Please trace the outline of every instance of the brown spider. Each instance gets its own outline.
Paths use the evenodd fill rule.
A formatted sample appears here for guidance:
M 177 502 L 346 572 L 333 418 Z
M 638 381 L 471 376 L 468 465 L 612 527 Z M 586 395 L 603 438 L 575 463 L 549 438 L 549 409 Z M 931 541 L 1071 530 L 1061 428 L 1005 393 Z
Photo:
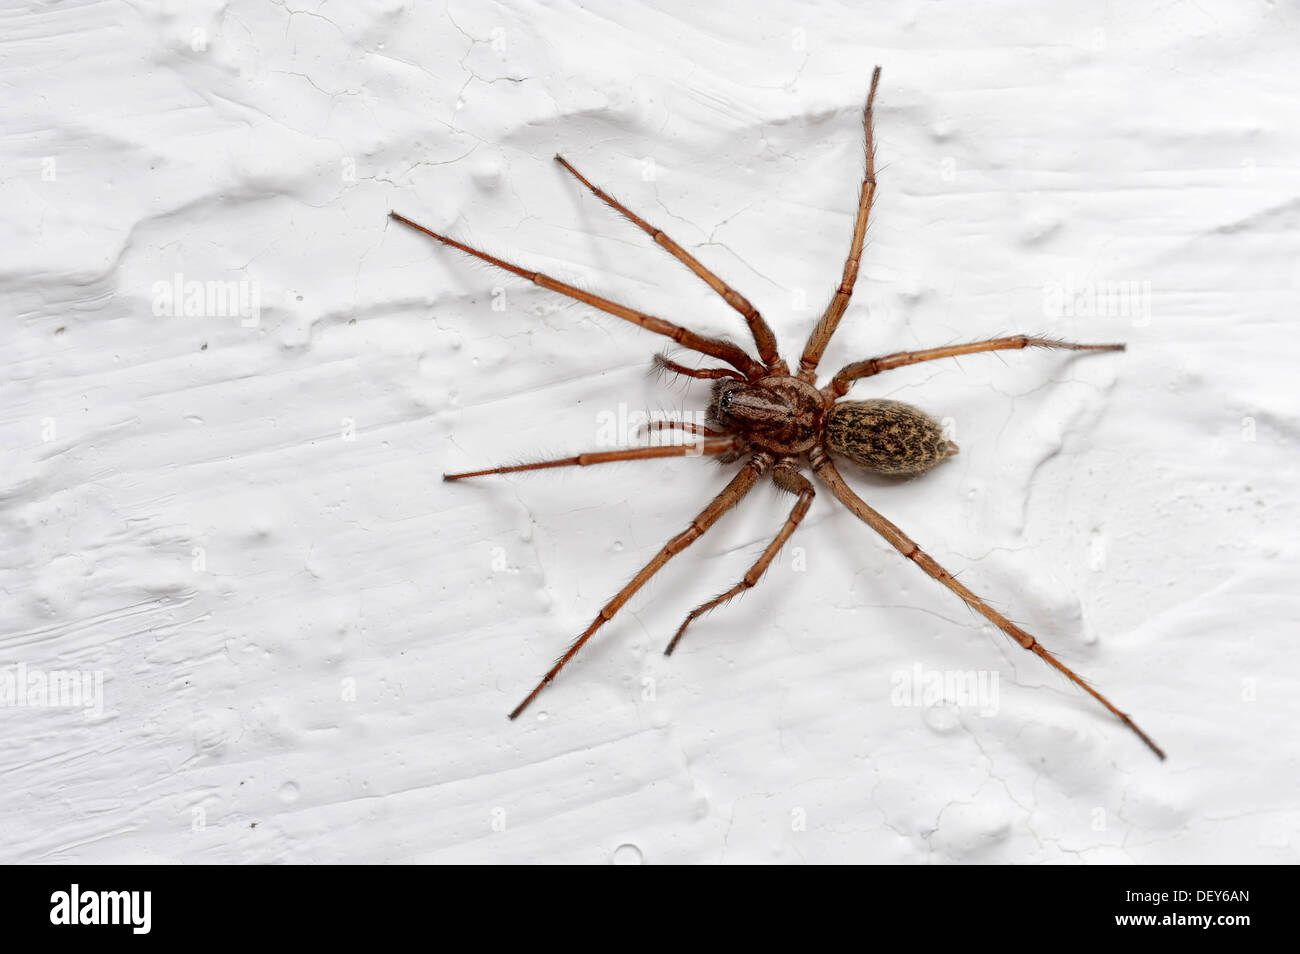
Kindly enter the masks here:
M 881 70 L 875 68 L 864 112 L 865 168 L 851 244 L 840 285 L 807 342 L 794 375 L 779 355 L 774 334 L 755 307 L 675 242 L 586 179 L 560 155 L 555 159 L 591 192 L 637 226 L 704 281 L 747 320 L 760 360 L 728 341 L 703 335 L 497 258 L 392 213 L 393 218 L 444 243 L 547 288 L 668 337 L 681 346 L 724 362 L 731 367 L 691 369 L 659 356 L 656 365 L 671 373 L 714 381 L 708 428 L 677 422 L 661 423 L 696 434 L 698 443 L 583 453 L 567 458 L 443 476 L 447 480 L 546 468 L 702 454 L 717 455 L 725 462 L 747 456 L 747 462 L 722 491 L 600 610 L 599 614 L 509 716 L 514 720 L 590 639 L 668 561 L 700 537 L 768 472 L 778 488 L 798 497 L 783 526 L 738 585 L 691 611 L 664 651 L 671 654 L 690 622 L 756 584 L 810 508 L 815 488 L 799 470 L 802 461 L 845 506 L 923 570 L 1023 647 L 1063 674 L 1121 720 L 1162 760 L 1165 754 L 1144 731 L 1031 636 L 988 605 L 947 572 L 900 529 L 855 494 L 830 458 L 837 455 L 878 473 L 908 477 L 921 474 L 958 451 L 931 416 L 906 404 L 890 400 L 840 401 L 855 381 L 887 370 L 939 358 L 989 351 L 1037 347 L 1093 351 L 1121 351 L 1125 344 L 1082 344 L 1020 335 L 944 347 L 891 354 L 849 364 L 820 389 L 816 385 L 816 368 L 847 306 L 855 284 L 876 182 L 874 174 L 873 104 Z

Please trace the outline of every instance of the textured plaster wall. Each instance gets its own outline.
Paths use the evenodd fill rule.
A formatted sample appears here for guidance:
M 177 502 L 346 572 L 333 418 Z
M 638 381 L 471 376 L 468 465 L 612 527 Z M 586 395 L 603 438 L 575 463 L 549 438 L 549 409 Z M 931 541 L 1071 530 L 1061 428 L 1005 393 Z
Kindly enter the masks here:
M 0 107 L 0 443 L 0 668 L 11 690 L 0 716 L 0 857 L 8 861 L 1295 862 L 1299 846 L 1296 319 L 1300 287 L 1300 138 L 1295 5 L 1223 2 L 1100 5 L 780 3 L 236 3 L 53 3 L 6 10 Z M 790 502 L 766 484 L 647 587 L 516 724 L 504 716 L 617 588 L 724 485 L 728 472 L 705 460 L 654 461 L 444 485 L 442 472 L 589 449 L 639 411 L 699 411 L 708 388 L 646 376 L 661 339 L 444 249 L 386 220 L 390 208 L 566 280 L 707 332 L 745 340 L 740 319 L 688 272 L 585 192 L 550 159 L 557 151 L 691 250 L 760 306 L 791 353 L 839 281 L 861 169 L 860 109 L 874 64 L 884 68 L 877 115 L 880 190 L 856 296 L 825 363 L 1022 331 L 1130 345 L 1118 356 L 1015 352 L 924 364 L 861 384 L 854 394 L 909 400 L 946 419 L 962 453 L 914 483 L 848 476 L 868 500 L 1135 716 L 1170 752 L 1161 764 L 1124 728 L 896 554 L 825 494 L 759 588 L 695 626 L 671 661 L 659 653 L 688 609 L 734 582 L 779 526 Z M 976 704 L 904 693 L 917 669 L 928 679 L 975 673 L 992 694 Z M 97 706 L 38 704 L 55 671 L 83 676 Z M 187 282 L 245 297 L 185 306 Z

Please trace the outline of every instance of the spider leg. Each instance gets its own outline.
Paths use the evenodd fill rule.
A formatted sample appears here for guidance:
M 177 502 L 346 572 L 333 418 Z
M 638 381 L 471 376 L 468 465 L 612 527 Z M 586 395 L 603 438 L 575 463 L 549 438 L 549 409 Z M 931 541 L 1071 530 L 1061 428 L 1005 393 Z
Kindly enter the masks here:
M 655 354 L 652 371 L 667 372 L 697 379 L 717 379 L 727 377 L 747 382 L 745 376 L 734 370 L 723 368 L 713 368 L 693 369 L 673 361 L 662 354 Z
M 927 554 L 900 529 L 855 494 L 845 482 L 823 448 L 815 446 L 809 456 L 814 472 L 847 508 L 875 530 L 900 552 L 933 578 L 953 591 L 970 607 L 1026 649 L 1038 656 L 1095 699 L 1125 724 L 1162 760 L 1166 753 L 1126 715 L 1046 649 L 1032 636 L 1000 614 L 958 581 Z
M 777 373 L 786 373 L 786 369 L 779 357 L 774 333 L 758 311 L 746 298 L 738 293 L 663 232 L 642 219 L 607 193 L 590 182 L 570 163 L 559 154 L 554 158 L 591 192 L 642 230 L 655 242 L 684 264 L 708 285 L 746 320 L 758 350 L 760 359 Z
M 484 261 L 529 280 L 542 287 L 552 290 L 670 338 L 684 347 L 726 361 L 742 371 L 750 378 L 761 376 L 765 368 L 737 346 L 724 340 L 700 335 L 674 323 L 627 307 L 552 278 L 542 273 L 529 271 L 422 226 L 395 212 L 389 212 L 392 218 L 443 243 Z
M 466 478 L 568 466 L 588 466 L 596 464 L 631 460 L 723 454 L 736 449 L 736 440 L 729 438 L 703 440 L 687 444 L 628 448 L 610 451 L 589 452 L 566 458 L 499 467 L 478 471 L 443 475 L 444 481 L 453 481 Z
M 1010 350 L 1036 347 L 1072 350 L 1119 351 L 1125 350 L 1126 344 L 1084 344 L 1044 338 L 1020 335 L 922 350 L 901 352 L 849 364 L 836 374 L 825 391 L 836 399 L 847 393 L 854 381 L 892 369 L 935 359 L 998 350 Z
M 656 573 L 674 556 L 686 548 L 710 528 L 722 515 L 735 506 L 773 464 L 773 457 L 766 453 L 758 453 L 752 457 L 705 509 L 694 518 L 688 528 L 670 539 L 647 565 L 641 569 L 601 610 L 593 622 L 572 644 L 529 694 L 508 716 L 514 720 L 554 678 L 601 626 L 612 618 L 623 605 Z
M 834 296 L 809 337 L 800 361 L 798 377 L 812 384 L 817 366 L 846 309 L 856 283 L 868 220 L 876 186 L 874 167 L 873 106 L 881 69 L 877 66 L 873 71 L 870 89 L 863 116 L 865 135 L 865 173 L 861 188 L 857 214 L 849 253 L 845 263 L 841 282 Z
M 789 460 L 782 460 L 773 471 L 773 480 L 779 488 L 795 495 L 798 499 L 781 529 L 762 554 L 737 585 L 715 598 L 697 607 L 687 616 L 666 648 L 665 655 L 671 655 L 689 624 L 699 617 L 756 585 L 761 577 L 807 513 L 815 495 L 813 486 L 795 467 Z
M 694 435 L 708 437 L 719 437 L 724 436 L 724 432 L 715 430 L 693 422 L 678 420 L 657 420 L 648 422 L 641 427 L 641 433 L 657 432 L 667 430 L 678 430 Z

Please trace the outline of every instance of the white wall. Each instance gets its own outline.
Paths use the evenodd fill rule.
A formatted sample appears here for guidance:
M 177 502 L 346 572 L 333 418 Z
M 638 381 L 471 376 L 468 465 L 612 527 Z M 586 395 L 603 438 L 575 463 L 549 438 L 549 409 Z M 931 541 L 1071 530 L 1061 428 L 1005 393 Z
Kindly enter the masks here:
M 8 674 L 73 670 L 103 677 L 103 714 L 28 704 L 0 709 L 0 857 L 10 861 L 1280 862 L 1298 857 L 1295 317 L 1300 291 L 1300 136 L 1292 6 L 1147 3 L 1068 13 L 1037 4 L 897 5 L 869 15 L 857 4 L 577 4 L 326 5 L 315 11 L 238 0 L 167 13 L 76 3 L 9 17 L 0 119 L 4 243 L 0 505 L 0 664 Z M 702 460 L 657 461 L 444 485 L 442 472 L 593 448 L 602 414 L 703 407 L 707 385 L 653 381 L 645 372 L 664 340 L 442 249 L 385 219 L 391 208 L 553 275 L 702 330 L 745 340 L 740 319 L 677 263 L 584 192 L 550 159 L 557 151 L 699 256 L 761 307 L 792 354 L 839 280 L 861 169 L 859 112 L 873 64 L 884 68 L 877 115 L 880 190 L 857 294 L 825 363 L 1022 331 L 1130 345 L 1118 356 L 1017 352 L 926 364 L 863 383 L 853 396 L 895 396 L 952 419 L 961 454 L 921 480 L 897 485 L 849 474 L 867 499 L 1126 709 L 1169 751 L 1163 764 L 1099 707 L 978 619 L 821 492 L 809 518 L 757 591 L 696 625 L 671 661 L 659 653 L 688 609 L 736 581 L 782 521 L 790 500 L 765 485 L 645 589 L 516 724 L 504 717 L 610 595 L 723 486 L 729 472 Z M 962 706 L 900 706 L 893 690 L 914 668 L 998 675 L 995 716 Z M 156 286 L 177 275 L 259 294 L 257 318 L 155 315 Z M 1052 315 L 1050 292 L 1132 282 L 1139 315 Z

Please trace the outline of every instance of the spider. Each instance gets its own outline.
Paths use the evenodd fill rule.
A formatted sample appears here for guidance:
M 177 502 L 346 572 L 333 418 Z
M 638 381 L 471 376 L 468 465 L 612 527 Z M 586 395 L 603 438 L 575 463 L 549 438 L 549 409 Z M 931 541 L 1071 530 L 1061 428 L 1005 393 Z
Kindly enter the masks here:
M 910 537 L 856 494 L 844 480 L 833 458 L 843 458 L 871 471 L 908 478 L 922 474 L 957 452 L 933 417 L 905 403 L 881 399 L 854 401 L 843 399 L 855 382 L 898 367 L 954 356 L 1031 347 L 1097 352 L 1125 350 L 1125 344 L 1086 344 L 1022 335 L 885 355 L 848 364 L 819 389 L 816 383 L 817 367 L 847 307 L 855 285 L 876 184 L 873 133 L 873 107 L 881 70 L 874 68 L 864 111 L 865 165 L 850 247 L 839 286 L 807 341 L 794 370 L 780 357 L 772 329 L 754 306 L 677 243 L 589 181 L 560 154 L 554 158 L 590 192 L 643 231 L 699 277 L 745 319 L 759 358 L 728 340 L 709 337 L 487 254 L 393 212 L 390 217 L 445 244 L 539 285 L 640 326 L 725 365 L 692 369 L 658 355 L 654 363 L 665 372 L 713 382 L 706 427 L 684 422 L 657 422 L 657 427 L 681 429 L 694 435 L 696 442 L 583 453 L 570 457 L 443 476 L 448 481 L 529 470 L 705 454 L 726 462 L 746 460 L 724 489 L 612 598 L 508 717 L 515 720 L 585 645 L 650 578 L 707 531 L 767 474 L 779 489 L 797 498 L 781 528 L 738 584 L 690 612 L 664 650 L 671 655 L 691 622 L 755 585 L 808 512 L 816 493 L 801 468 L 804 463 L 836 499 L 912 562 L 1026 650 L 1035 654 L 1115 715 L 1162 760 L 1166 754 L 1137 724 L 1027 633 L 977 596 L 918 546 Z

